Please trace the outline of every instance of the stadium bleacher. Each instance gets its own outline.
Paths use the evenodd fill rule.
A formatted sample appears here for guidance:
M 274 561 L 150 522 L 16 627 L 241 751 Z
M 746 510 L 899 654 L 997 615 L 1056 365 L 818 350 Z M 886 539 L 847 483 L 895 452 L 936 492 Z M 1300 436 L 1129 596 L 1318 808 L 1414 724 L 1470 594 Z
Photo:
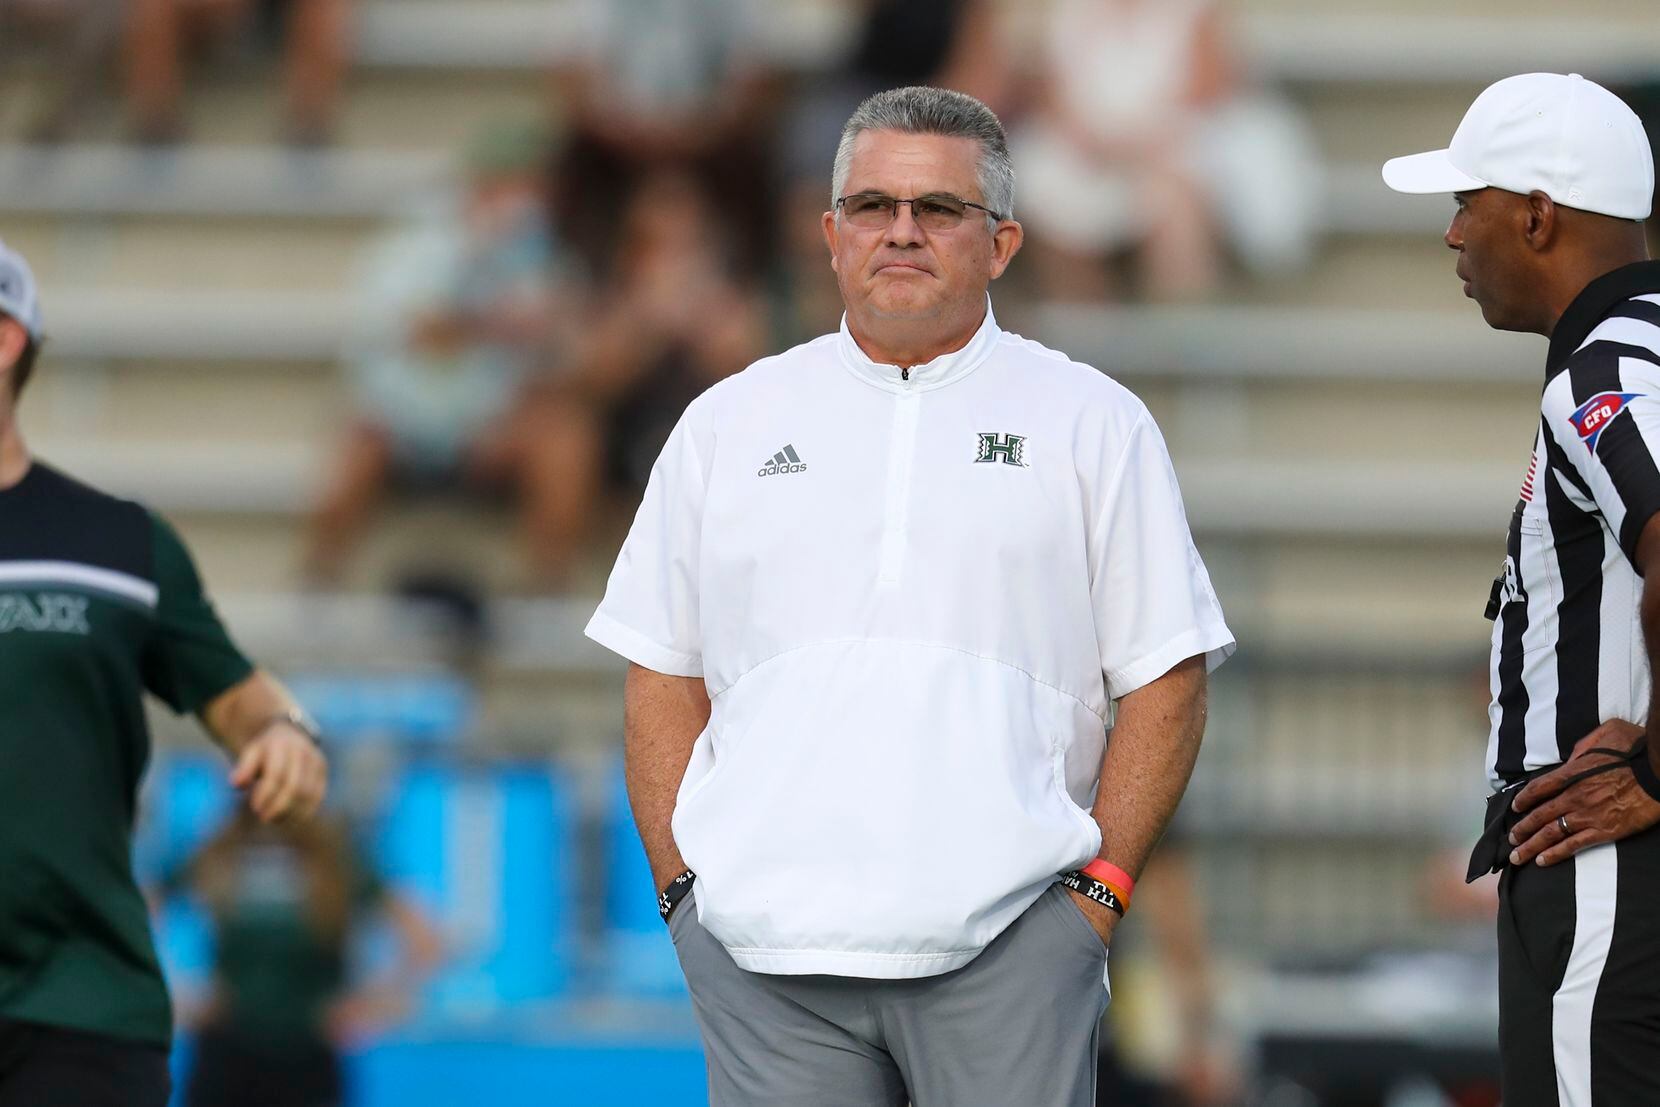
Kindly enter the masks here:
M 1457 841 L 1479 818 L 1486 594 L 1531 441 L 1542 340 L 1489 332 L 1459 292 L 1439 238 L 1449 207 L 1387 192 L 1376 169 L 1386 155 L 1441 143 L 1474 92 L 1493 77 L 1533 68 L 1576 69 L 1610 82 L 1653 75 L 1660 26 L 1643 0 L 1585 0 L 1569 19 L 1550 1 L 1384 0 L 1359 13 L 1311 0 L 1235 0 L 1241 48 L 1257 79 L 1280 88 L 1308 119 L 1324 160 L 1319 249 L 1308 271 L 1231 285 L 1213 302 L 1187 307 L 1048 307 L 1028 322 L 1032 336 L 1117 375 L 1146 398 L 1170 442 L 1197 535 L 1243 649 L 1217 682 L 1208 747 L 1186 807 L 1212 902 L 1211 926 L 1241 996 L 1279 994 L 1266 966 L 1328 957 L 1382 943 L 1433 945 L 1446 931 L 1401 894 L 1430 850 Z M 463 744 L 469 757 L 534 754 L 543 766 L 487 786 L 519 789 L 542 846 L 513 879 L 542 882 L 540 964 L 510 974 L 541 998 L 584 996 L 584 965 L 625 984 L 637 1005 L 584 1007 L 611 1049 L 640 1037 L 678 1044 L 658 1057 L 669 1082 L 697 1077 L 686 1028 L 653 1005 L 674 986 L 659 934 L 612 899 L 599 912 L 574 910 L 555 887 L 596 894 L 591 867 L 637 872 L 604 752 L 619 744 L 621 668 L 579 634 L 610 551 L 602 548 L 576 597 L 536 598 L 518 578 L 510 535 L 488 506 L 397 512 L 339 593 L 306 593 L 296 572 L 297 529 L 344 414 L 337 368 L 361 249 L 409 202 L 453 173 L 453 152 L 480 121 L 541 111 L 548 92 L 543 70 L 568 48 L 573 4 L 511 0 L 382 0 L 364 6 L 338 149 L 299 154 L 275 148 L 266 76 L 220 71 L 193 107 L 193 144 L 168 155 L 121 146 L 113 118 L 82 142 L 51 150 L 0 138 L 0 235 L 31 258 L 43 283 L 52 351 L 26 406 L 33 447 L 77 474 L 155 503 L 182 524 L 225 611 L 252 651 L 296 672 L 373 660 L 372 670 L 404 675 L 436 664 L 382 585 L 417 550 L 478 566 L 492 593 L 493 647 L 477 672 L 478 718 Z M 445 1050 L 485 1055 L 505 1088 L 518 1057 L 489 1036 L 490 1016 L 528 996 L 492 994 L 480 975 L 451 995 L 477 1000 L 476 1025 L 458 1037 L 435 1018 L 364 1062 L 365 1079 L 402 1103 L 464 1101 L 411 1096 L 421 1078 L 399 1063 Z M 832 52 L 846 17 L 821 0 L 790 0 L 767 39 L 781 65 L 810 68 Z M 441 906 L 474 899 L 415 869 L 439 835 L 438 795 L 469 786 L 452 766 L 424 779 L 403 802 L 432 808 L 391 852 Z M 568 1013 L 515 1023 L 514 1039 L 588 1043 Z M 44 75 L 27 56 L 0 77 L 0 103 L 29 103 Z M 158 719 L 167 746 L 197 741 L 185 725 Z M 593 1055 L 576 1047 L 556 1055 L 576 1073 Z M 1008 3 L 1010 34 L 1021 35 L 1021 4 Z M 477 1102 L 519 1102 L 474 1086 Z M 1302 993 L 1280 1008 L 1320 1009 Z
M 1310 113 L 1324 150 L 1334 151 L 1326 185 L 1325 240 L 1314 269 L 1206 308 L 1053 310 L 1033 333 L 1120 376 L 1147 397 L 1172 443 L 1199 533 L 1240 552 L 1221 567 L 1229 609 L 1247 643 L 1295 645 L 1311 620 L 1340 623 L 1356 645 L 1376 640 L 1370 619 L 1408 624 L 1383 637 L 1463 638 L 1473 659 L 1482 647 L 1478 608 L 1526 435 L 1532 340 L 1490 335 L 1459 298 L 1435 239 L 1444 211 L 1385 191 L 1374 167 L 1393 137 L 1412 145 L 1436 134 L 1516 41 L 1514 31 L 1471 58 L 1415 49 L 1411 72 L 1394 66 L 1405 30 L 1380 15 L 1367 25 L 1318 5 L 1242 13 L 1243 37 L 1266 79 L 1279 79 Z M 338 152 L 297 156 L 267 148 L 250 81 L 229 77 L 197 109 L 200 142 L 170 159 L 101 144 L 49 152 L 10 147 L 0 154 L 0 227 L 37 264 L 51 304 L 56 359 L 29 402 L 36 445 L 92 479 L 133 490 L 182 518 L 225 605 L 294 587 L 291 528 L 312 493 L 340 411 L 331 367 L 348 320 L 354 259 L 380 219 L 445 172 L 455 142 L 477 121 L 538 104 L 535 67 L 559 52 L 559 5 L 398 3 L 370 7 L 359 39 L 362 61 Z M 1595 43 L 1619 42 L 1607 65 L 1639 57 L 1646 24 L 1600 27 Z M 1425 12 L 1413 26 L 1413 41 L 1443 42 L 1445 18 Z M 1517 56 L 1546 56 L 1554 29 L 1531 26 Z M 826 36 L 779 34 L 781 40 L 827 42 Z M 363 584 L 386 562 L 370 556 Z M 410 141 L 417 118 L 426 144 Z M 1440 490 L 1425 511 L 1424 488 Z

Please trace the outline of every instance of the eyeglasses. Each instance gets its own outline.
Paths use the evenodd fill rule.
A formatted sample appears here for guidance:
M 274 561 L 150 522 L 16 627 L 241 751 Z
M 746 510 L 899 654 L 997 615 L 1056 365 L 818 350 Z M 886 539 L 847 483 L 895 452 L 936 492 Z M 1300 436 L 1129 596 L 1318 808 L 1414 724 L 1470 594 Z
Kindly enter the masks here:
M 863 229 L 884 229 L 896 219 L 899 204 L 909 204 L 915 221 L 927 232 L 942 232 L 952 230 L 961 224 L 969 207 L 984 212 L 993 219 L 1001 221 L 1002 216 L 988 207 L 949 194 L 933 193 L 912 199 L 902 199 L 876 192 L 865 192 L 841 197 L 834 202 L 850 224 Z

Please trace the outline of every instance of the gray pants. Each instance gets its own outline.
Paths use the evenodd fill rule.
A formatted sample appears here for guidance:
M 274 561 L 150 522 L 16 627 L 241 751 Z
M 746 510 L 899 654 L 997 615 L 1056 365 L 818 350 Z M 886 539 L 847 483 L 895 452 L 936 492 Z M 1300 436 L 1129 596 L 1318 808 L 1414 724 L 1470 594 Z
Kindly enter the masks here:
M 1104 984 L 1106 949 L 1068 892 L 1054 885 L 968 965 L 942 975 L 904 980 L 762 974 L 742 970 L 696 919 L 694 891 L 671 916 L 670 930 L 691 993 L 704 1044 L 712 1107 L 904 1107 L 1093 1107 L 1098 1025 L 1109 995 Z

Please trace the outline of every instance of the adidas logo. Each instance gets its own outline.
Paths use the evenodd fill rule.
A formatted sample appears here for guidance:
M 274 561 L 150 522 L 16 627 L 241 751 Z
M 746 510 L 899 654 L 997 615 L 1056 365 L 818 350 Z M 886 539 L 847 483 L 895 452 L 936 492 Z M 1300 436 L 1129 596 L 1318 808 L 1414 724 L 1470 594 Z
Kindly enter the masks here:
M 756 474 L 763 477 L 778 474 L 803 472 L 808 467 L 801 460 L 792 445 L 786 445 L 782 450 L 766 461 Z

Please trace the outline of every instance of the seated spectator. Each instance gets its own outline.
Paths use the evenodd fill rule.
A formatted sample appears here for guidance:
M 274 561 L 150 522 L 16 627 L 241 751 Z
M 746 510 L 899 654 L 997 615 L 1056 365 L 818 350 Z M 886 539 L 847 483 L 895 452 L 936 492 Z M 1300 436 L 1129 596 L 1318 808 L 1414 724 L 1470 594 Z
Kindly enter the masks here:
M 1660 68 L 1651 68 L 1649 72 L 1616 90 L 1638 115 L 1648 133 L 1653 136 L 1660 136 Z M 1660 255 L 1660 219 L 1651 219 L 1647 221 L 1651 255 Z M 1655 196 L 1660 201 L 1660 142 L 1651 143 L 1655 164 L 1657 186 Z
M 37 38 L 48 41 L 55 51 L 55 85 L 38 115 L 27 126 L 26 139 L 47 144 L 68 138 L 85 114 L 114 53 L 119 39 L 123 12 L 121 0 L 0 0 L 0 70 L 4 68 L 18 45 Z
M 349 0 L 127 0 L 128 91 L 136 136 L 141 142 L 163 144 L 178 141 L 186 130 L 183 109 L 186 58 L 197 47 L 222 44 L 255 21 L 284 23 L 283 86 L 285 105 L 284 138 L 293 145 L 306 148 L 326 144 L 332 135 L 338 99 L 346 68 Z
M 1205 921 L 1206 905 L 1197 873 L 1195 851 L 1179 817 L 1135 888 L 1135 911 L 1113 941 L 1114 998 L 1102 1022 L 1096 1102 L 1101 1107 L 1232 1107 L 1248 1100 L 1238 1041 L 1221 1016 L 1222 994 Z M 1164 1038 L 1162 1050 L 1150 1048 L 1149 1039 Z
M 722 209 L 740 214 L 728 230 L 737 237 L 738 260 L 747 267 L 763 264 L 769 246 L 770 206 L 761 122 L 767 102 L 767 76 L 755 60 L 757 20 L 751 0 L 584 0 L 586 54 L 558 76 L 570 129 L 559 155 L 555 179 L 565 184 L 555 199 L 559 231 L 595 273 L 612 257 L 612 233 L 627 198 L 642 179 L 664 170 L 695 176 L 705 190 L 722 197 Z
M 1009 73 L 997 26 L 996 9 L 991 0 L 862 0 L 859 27 L 850 53 L 840 70 L 842 81 L 858 86 L 857 102 L 882 89 L 926 84 L 965 92 L 1000 110 L 1006 106 Z
M 439 962 L 442 946 L 434 929 L 414 904 L 389 890 L 352 848 L 345 829 L 325 818 L 266 825 L 242 806 L 171 884 L 206 907 L 212 922 L 214 945 L 213 989 L 190 1020 L 198 1031 L 193 1066 L 185 1086 L 187 1107 L 340 1107 L 343 1094 L 339 1050 L 391 1025 L 409 1011 L 417 986 Z M 376 984 L 353 987 L 348 980 L 348 951 L 353 935 L 377 914 L 389 923 L 399 943 L 399 964 Z
M 512 489 L 518 495 L 530 569 L 540 586 L 563 588 L 583 536 L 600 478 L 600 435 L 589 406 L 573 401 L 561 337 L 580 310 L 580 281 L 567 269 L 547 222 L 540 132 L 512 126 L 491 128 L 471 150 L 465 195 L 446 201 L 393 235 L 375 251 L 347 360 L 358 409 L 311 522 L 306 568 L 316 582 L 337 580 L 381 497 L 392 486 L 415 491 Z
M 646 179 L 631 198 L 623 217 L 616 257 L 589 326 L 584 371 L 585 389 L 606 418 L 610 476 L 638 491 L 643 488 L 653 463 L 686 405 L 708 387 L 760 357 L 766 349 L 765 314 L 757 295 L 738 280 L 728 241 L 716 210 L 694 177 L 676 173 L 658 173 Z
M 1014 154 L 1022 186 L 1018 205 L 1047 295 L 1062 300 L 1102 299 L 1118 293 L 1114 262 L 1131 261 L 1132 291 L 1152 300 L 1199 299 L 1216 288 L 1226 247 L 1253 274 L 1269 274 L 1301 268 L 1309 258 L 1320 175 L 1307 129 L 1287 104 L 1245 85 L 1236 72 L 1215 0 L 1057 0 L 1049 18 L 1034 115 L 1013 137 Z
M 782 185 L 780 238 L 774 273 L 782 336 L 787 341 L 806 340 L 836 328 L 842 311 L 841 295 L 829 264 L 819 217 L 830 205 L 831 160 L 844 122 L 867 96 L 887 88 L 928 85 L 966 92 L 999 110 L 1007 99 L 1010 73 L 991 0 L 858 0 L 859 19 L 845 56 L 810 80 L 783 120 L 777 144 Z
M 1022 196 L 1017 207 L 1039 257 L 1047 293 L 1060 299 L 1103 298 L 1113 291 L 1104 260 L 1121 251 L 1133 252 L 1146 294 L 1156 299 L 1191 298 L 1211 290 L 1219 274 L 1216 219 L 1196 172 L 1195 144 L 1203 118 L 1230 94 L 1233 80 L 1217 11 L 1209 0 L 1057 0 L 1048 20 L 1035 117 L 1013 137 Z

